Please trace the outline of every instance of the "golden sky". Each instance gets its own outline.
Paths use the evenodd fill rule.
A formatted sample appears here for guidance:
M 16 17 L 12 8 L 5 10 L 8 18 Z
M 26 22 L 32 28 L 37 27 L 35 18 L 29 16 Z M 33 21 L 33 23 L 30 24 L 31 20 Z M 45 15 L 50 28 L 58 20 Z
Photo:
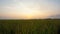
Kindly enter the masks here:
M 10 18 L 25 19 L 34 19 L 38 18 L 39 19 L 43 18 L 47 18 L 48 16 L 55 15 L 60 13 L 59 9 L 59 5 L 60 5 L 58 0 L 11 0 L 7 1 L 9 0 L 3 0 L 5 1 L 0 0 L 1 1 L 0 4 L 1 2 L 0 6 L 1 4 L 0 9 L 0 18 L 7 18 L 5 19 Z

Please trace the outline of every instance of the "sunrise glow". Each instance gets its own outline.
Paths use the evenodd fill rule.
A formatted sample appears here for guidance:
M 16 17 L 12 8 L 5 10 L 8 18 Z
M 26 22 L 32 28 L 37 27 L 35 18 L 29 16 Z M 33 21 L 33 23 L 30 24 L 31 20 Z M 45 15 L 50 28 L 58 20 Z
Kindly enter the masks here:
M 12 18 L 17 19 L 35 19 L 48 18 L 50 16 L 51 16 L 55 15 L 60 14 L 59 5 L 60 5 L 58 1 L 57 3 L 58 0 L 53 1 L 55 0 L 3 0 L 5 1 L 1 0 L 0 1 L 1 1 L 0 4 L 1 2 L 0 7 L 0 19 L 8 19 L 6 18 L 10 19 L 14 19 Z M 51 3 L 51 1 L 52 1 L 52 2 Z

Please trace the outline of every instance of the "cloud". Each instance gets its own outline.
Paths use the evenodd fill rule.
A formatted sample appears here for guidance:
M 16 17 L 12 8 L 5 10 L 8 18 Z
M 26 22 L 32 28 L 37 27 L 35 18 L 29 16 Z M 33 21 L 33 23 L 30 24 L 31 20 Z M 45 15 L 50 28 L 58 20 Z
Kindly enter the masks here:
M 46 2 L 43 0 L 36 0 L 38 1 L 34 0 L 13 0 L 11 1 L 16 2 L 8 5 L 0 6 L 0 18 L 18 18 L 22 19 L 20 18 L 24 19 L 28 17 L 31 18 L 45 18 L 49 16 L 52 16 L 56 14 L 60 14 L 59 7 L 60 6 L 53 3 Z M 41 3 L 41 1 L 42 1 L 42 2 Z M 29 15 L 30 15 L 30 16 L 29 17 Z

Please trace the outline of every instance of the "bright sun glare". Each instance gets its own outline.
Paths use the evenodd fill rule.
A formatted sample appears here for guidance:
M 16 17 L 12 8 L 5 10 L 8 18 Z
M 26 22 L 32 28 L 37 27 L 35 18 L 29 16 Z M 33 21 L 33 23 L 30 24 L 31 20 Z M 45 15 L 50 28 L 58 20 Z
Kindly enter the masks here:
M 36 15 L 36 12 L 32 10 L 28 9 L 22 12 L 24 14 L 25 18 L 29 19 L 32 18 L 34 18 L 32 17 Z

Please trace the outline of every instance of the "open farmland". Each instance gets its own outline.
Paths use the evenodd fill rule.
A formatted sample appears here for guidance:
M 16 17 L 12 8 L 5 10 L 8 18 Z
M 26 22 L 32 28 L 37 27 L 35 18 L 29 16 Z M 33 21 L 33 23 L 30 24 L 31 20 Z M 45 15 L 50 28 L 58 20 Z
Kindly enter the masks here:
M 59 34 L 60 28 L 60 20 L 58 19 L 33 19 L 31 20 L 0 20 L 0 34 Z

